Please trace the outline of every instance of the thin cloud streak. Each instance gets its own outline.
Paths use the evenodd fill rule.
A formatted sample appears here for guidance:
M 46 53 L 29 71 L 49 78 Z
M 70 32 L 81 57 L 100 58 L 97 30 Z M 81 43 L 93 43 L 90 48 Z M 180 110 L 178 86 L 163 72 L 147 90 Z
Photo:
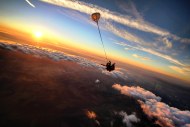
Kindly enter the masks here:
M 149 60 L 150 62 L 151 59 L 147 57 L 141 56 L 137 54 L 133 54 L 132 56 L 136 58 L 138 58 L 142 60 L 147 60 L 145 61 Z
M 131 42 L 134 42 L 139 44 L 146 45 L 146 43 L 142 40 L 144 39 L 140 38 L 137 36 L 133 34 L 132 34 L 129 32 L 125 30 L 119 29 L 110 23 L 108 21 L 107 23 L 106 21 L 105 26 L 108 31 L 110 31 L 116 35 L 122 38 Z
M 35 8 L 35 5 L 30 2 L 29 0 L 25 0 L 28 4 L 34 8 Z
M 141 21 L 145 20 L 143 18 L 143 16 L 141 16 L 141 15 L 138 11 L 134 3 L 130 0 L 126 2 L 127 1 L 121 0 L 120 1 L 116 1 L 118 5 L 120 8 L 121 9 L 127 13 L 135 17 L 137 20 Z
M 169 66 L 169 68 L 179 73 L 184 75 L 188 75 L 189 72 L 190 74 L 190 68 L 186 67 L 182 67 L 174 66 Z

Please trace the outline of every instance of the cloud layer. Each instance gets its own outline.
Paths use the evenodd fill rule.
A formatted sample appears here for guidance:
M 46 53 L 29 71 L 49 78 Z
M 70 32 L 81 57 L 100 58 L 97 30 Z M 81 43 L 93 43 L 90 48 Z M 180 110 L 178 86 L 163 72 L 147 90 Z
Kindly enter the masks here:
M 163 127 L 190 127 L 190 111 L 182 111 L 174 107 L 170 107 L 170 106 L 162 102 L 161 103 L 161 98 L 158 96 L 157 96 L 151 92 L 144 89 L 140 87 L 134 87 L 122 86 L 118 84 L 114 84 L 112 87 L 117 90 L 121 92 L 121 94 L 122 94 L 133 97 L 137 99 L 140 105 L 144 112 L 145 113 L 146 113 L 148 117 L 152 118 L 156 118 L 156 124 L 158 124 Z
M 1 48 L 13 51 L 18 51 L 26 54 L 30 54 L 39 57 L 45 57 L 51 59 L 55 61 L 59 61 L 63 60 L 72 61 L 77 63 L 81 65 L 82 66 L 87 67 L 91 67 L 95 68 L 99 70 L 104 74 L 110 76 L 114 78 L 120 78 L 126 80 L 127 78 L 127 71 L 124 69 L 118 68 L 117 67 L 115 71 L 109 72 L 105 69 L 105 67 L 99 64 L 95 61 L 90 60 L 82 57 L 69 54 L 55 50 L 50 49 L 46 48 L 42 48 L 29 45 L 25 44 L 13 43 L 4 42 L 0 42 L 0 48 Z

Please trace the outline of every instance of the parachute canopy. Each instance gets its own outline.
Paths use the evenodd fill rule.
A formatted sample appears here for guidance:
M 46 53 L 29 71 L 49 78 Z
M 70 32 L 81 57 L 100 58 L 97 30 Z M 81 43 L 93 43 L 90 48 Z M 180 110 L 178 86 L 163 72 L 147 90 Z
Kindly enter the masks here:
M 97 13 L 93 13 L 91 16 L 92 20 L 96 22 L 97 24 L 98 22 L 98 21 L 100 18 L 100 13 L 96 12 Z

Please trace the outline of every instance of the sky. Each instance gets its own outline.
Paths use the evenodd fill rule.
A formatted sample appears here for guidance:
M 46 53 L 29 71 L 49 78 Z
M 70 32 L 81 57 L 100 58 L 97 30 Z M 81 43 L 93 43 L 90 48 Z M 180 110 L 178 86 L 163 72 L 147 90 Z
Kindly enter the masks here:
M 190 2 L 186 0 L 179 1 L 179 0 L 134 0 L 82 0 L 78 1 L 74 0 L 71 1 L 67 0 L 0 0 L 0 24 L 7 25 L 29 33 L 33 33 L 36 31 L 43 33 L 43 37 L 51 38 L 53 40 L 59 40 L 59 44 L 67 44 L 99 54 L 104 55 L 103 49 L 100 40 L 96 23 L 92 21 L 90 17 L 93 12 L 98 12 L 102 15 L 99 21 L 99 25 L 107 54 L 109 59 L 118 59 L 131 64 L 166 74 L 168 74 L 182 79 L 190 81 L 190 23 L 189 8 Z

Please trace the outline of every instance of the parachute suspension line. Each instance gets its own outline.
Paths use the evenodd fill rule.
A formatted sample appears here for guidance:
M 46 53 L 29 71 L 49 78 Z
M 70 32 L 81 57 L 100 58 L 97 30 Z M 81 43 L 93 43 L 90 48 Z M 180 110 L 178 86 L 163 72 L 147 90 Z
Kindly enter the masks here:
M 96 21 L 97 24 L 100 37 L 103 48 L 104 49 L 105 57 L 108 63 L 108 60 L 106 52 L 103 41 L 99 27 L 98 21 L 97 23 Z

